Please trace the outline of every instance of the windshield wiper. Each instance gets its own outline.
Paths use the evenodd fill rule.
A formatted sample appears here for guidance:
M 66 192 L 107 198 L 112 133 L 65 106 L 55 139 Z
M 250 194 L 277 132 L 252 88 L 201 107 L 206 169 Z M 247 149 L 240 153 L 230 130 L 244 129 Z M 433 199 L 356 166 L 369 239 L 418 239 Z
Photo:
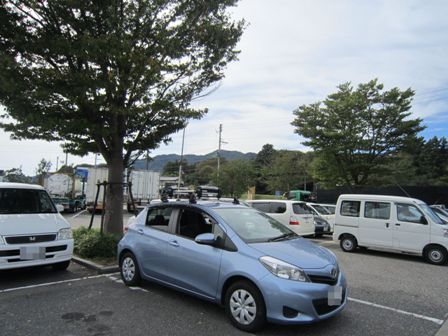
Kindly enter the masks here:
M 273 238 L 268 239 L 269 242 L 280 241 L 295 238 L 297 236 L 294 232 L 290 232 Z

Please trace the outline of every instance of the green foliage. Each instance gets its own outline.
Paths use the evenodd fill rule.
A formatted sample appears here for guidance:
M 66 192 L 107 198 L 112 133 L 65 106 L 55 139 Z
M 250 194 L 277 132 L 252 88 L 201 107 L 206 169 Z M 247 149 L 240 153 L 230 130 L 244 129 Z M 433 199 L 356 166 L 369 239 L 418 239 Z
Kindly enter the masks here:
M 223 195 L 235 196 L 238 197 L 242 194 L 247 191 L 249 187 L 253 186 L 255 181 L 255 171 L 252 162 L 245 160 L 232 160 L 234 161 L 229 161 L 222 166 L 222 171 L 220 177 L 220 185 Z
M 122 236 L 115 234 L 107 234 L 105 233 L 101 234 L 99 230 L 93 229 L 88 229 L 82 226 L 81 228 L 73 230 L 74 244 L 74 253 L 80 256 L 80 257 L 92 259 L 93 258 L 112 258 L 116 257 L 117 247 L 118 243 Z
M 244 21 L 233 22 L 226 8 L 236 5 L 237 0 L 204 0 L 114 1 L 56 0 L 48 1 L 26 0 L 1 1 L 0 13 L 0 103 L 6 107 L 6 113 L 0 126 L 13 134 L 16 139 L 43 139 L 49 141 L 64 141 L 64 150 L 73 154 L 101 153 L 108 165 L 110 186 L 106 196 L 106 229 L 110 232 L 120 232 L 122 225 L 123 188 L 121 184 L 124 168 L 143 153 L 169 141 L 172 133 L 184 128 L 189 119 L 200 119 L 208 109 L 195 109 L 190 106 L 192 100 L 204 94 L 204 91 L 223 78 L 227 64 L 237 59 L 238 52 L 235 48 L 242 34 Z
M 24 175 L 22 171 L 21 167 L 17 168 L 13 168 L 5 171 L 5 176 L 4 178 L 5 182 L 9 182 L 26 183 L 31 183 L 32 179 L 29 177 Z
M 337 92 L 330 95 L 322 102 L 301 106 L 294 111 L 295 118 L 291 125 L 296 127 L 295 132 L 306 138 L 305 145 L 312 147 L 320 158 L 314 164 L 315 175 L 319 181 L 329 185 L 336 185 L 342 183 L 349 185 L 364 185 L 368 183 L 371 176 L 379 172 L 381 167 L 385 165 L 390 157 L 397 154 L 405 145 L 408 140 L 425 128 L 421 124 L 421 119 L 410 119 L 411 100 L 415 93 L 410 89 L 404 91 L 394 88 L 388 91 L 383 91 L 383 85 L 374 80 L 364 84 L 360 84 L 356 90 L 348 83 L 340 85 Z

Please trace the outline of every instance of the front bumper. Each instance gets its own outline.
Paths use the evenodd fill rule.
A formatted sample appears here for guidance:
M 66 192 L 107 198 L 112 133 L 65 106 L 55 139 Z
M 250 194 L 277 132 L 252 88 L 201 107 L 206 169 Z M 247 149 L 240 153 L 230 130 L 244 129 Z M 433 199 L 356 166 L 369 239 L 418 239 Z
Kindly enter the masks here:
M 344 274 L 340 271 L 336 284 L 332 286 L 327 284 L 310 282 L 299 282 L 279 278 L 271 274 L 262 279 L 262 292 L 266 303 L 267 317 L 268 321 L 280 324 L 308 324 L 329 318 L 341 312 L 345 307 L 347 302 L 348 292 Z M 342 288 L 342 297 L 341 304 L 336 306 L 328 305 L 329 290 L 336 288 L 338 286 Z
M 48 242 L 29 244 L 6 244 L 0 245 L 0 270 L 4 270 L 18 268 L 34 266 L 49 265 L 69 260 L 72 258 L 74 242 L 72 238 L 67 240 L 56 240 Z M 43 255 L 31 259 L 27 258 L 28 260 L 21 259 L 21 248 L 27 248 L 30 247 L 43 249 Z

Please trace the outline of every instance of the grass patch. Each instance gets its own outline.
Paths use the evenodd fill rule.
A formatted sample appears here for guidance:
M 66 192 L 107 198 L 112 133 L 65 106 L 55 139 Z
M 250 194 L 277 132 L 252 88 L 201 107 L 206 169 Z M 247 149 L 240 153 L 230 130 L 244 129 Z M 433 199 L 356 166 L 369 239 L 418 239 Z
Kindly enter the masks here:
M 73 230 L 74 244 L 74 253 L 82 258 L 85 258 L 103 264 L 99 261 L 110 263 L 112 259 L 115 264 L 116 263 L 117 249 L 117 245 L 122 235 L 101 233 L 98 229 L 88 229 L 82 226 L 81 228 Z

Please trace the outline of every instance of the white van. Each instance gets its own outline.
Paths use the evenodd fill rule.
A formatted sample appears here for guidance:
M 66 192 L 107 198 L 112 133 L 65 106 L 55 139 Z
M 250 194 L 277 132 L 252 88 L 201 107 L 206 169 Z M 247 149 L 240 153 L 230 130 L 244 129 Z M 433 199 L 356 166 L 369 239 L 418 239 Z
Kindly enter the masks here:
M 315 233 L 315 229 L 314 218 L 311 209 L 303 202 L 288 200 L 247 200 L 246 203 L 250 206 L 260 211 L 264 212 L 271 217 L 275 219 L 296 233 L 301 236 L 314 235 Z
M 73 251 L 73 244 L 72 233 L 69 223 L 58 212 L 49 195 L 43 187 L 36 185 L 16 183 L 0 183 L 0 270 L 41 265 L 52 265 L 55 270 L 65 270 L 69 265 Z
M 367 195 L 347 194 L 339 196 L 337 204 L 333 240 L 339 240 L 342 251 L 353 252 L 358 246 L 412 254 L 421 255 L 430 263 L 440 265 L 446 263 L 448 259 L 448 226 L 432 211 L 430 207 L 420 200 L 404 197 L 377 195 Z

